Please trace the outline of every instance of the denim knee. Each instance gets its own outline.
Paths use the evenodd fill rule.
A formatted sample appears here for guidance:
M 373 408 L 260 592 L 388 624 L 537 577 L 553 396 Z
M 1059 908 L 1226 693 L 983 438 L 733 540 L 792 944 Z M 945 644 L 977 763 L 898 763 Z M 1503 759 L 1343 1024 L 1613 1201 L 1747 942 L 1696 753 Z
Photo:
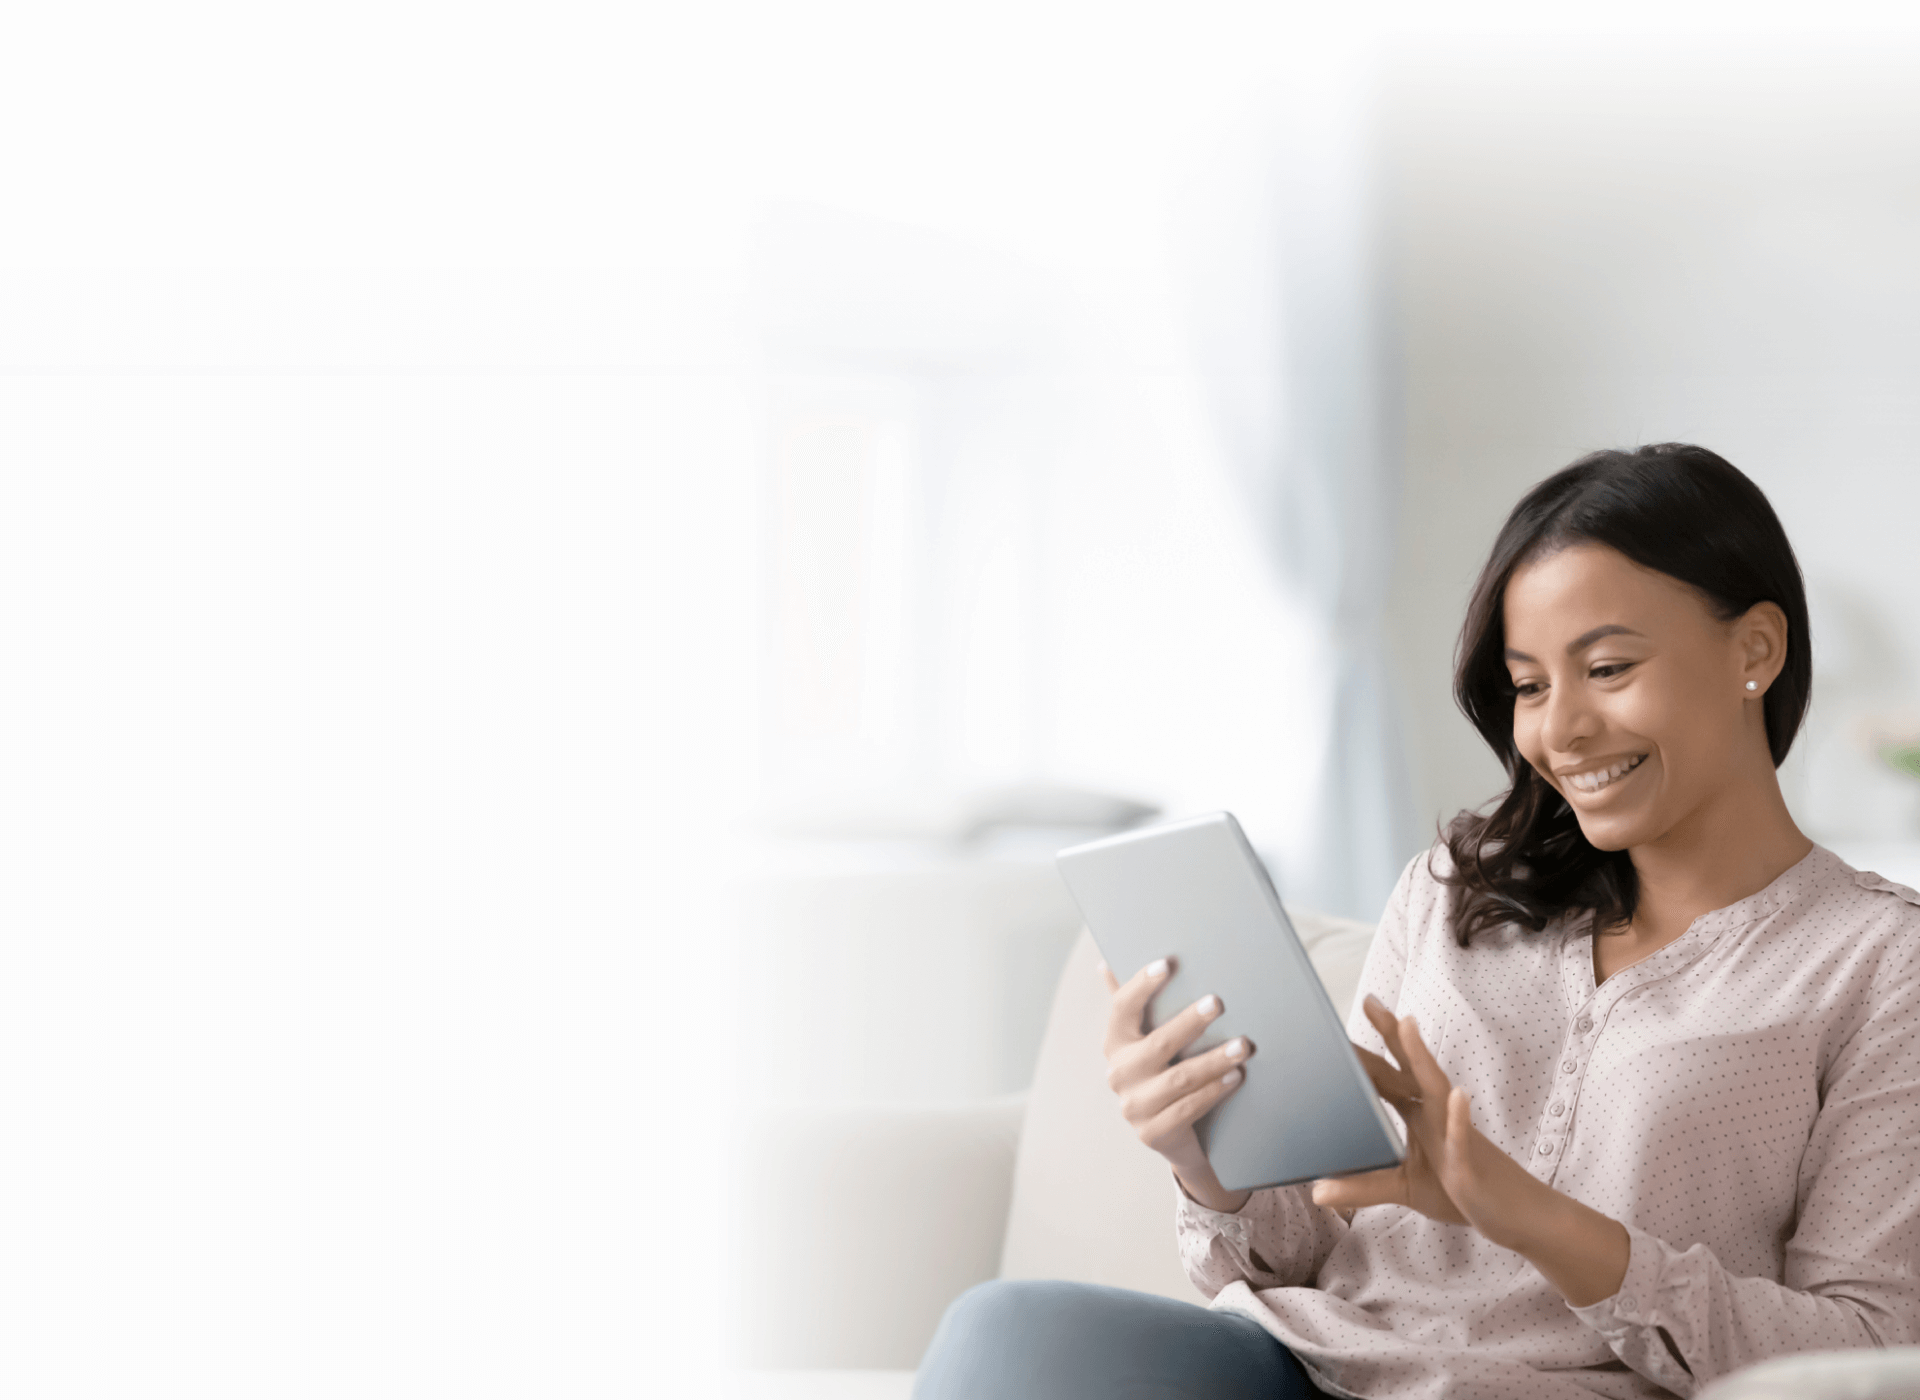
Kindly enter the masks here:
M 999 1280 L 975 1286 L 951 1303 L 929 1346 L 915 1383 L 915 1400 L 1106 1400 L 1118 1393 L 1159 1400 L 1280 1400 L 1314 1393 L 1291 1355 L 1255 1322 L 1169 1299 L 1092 1284 L 1044 1280 Z
M 1009 1370 L 1028 1374 L 1048 1368 L 1030 1352 L 1032 1325 L 1038 1315 L 1045 1314 L 1061 1289 L 1073 1286 L 1034 1280 L 991 1280 L 968 1289 L 948 1306 L 923 1357 L 914 1389 L 915 1400 L 965 1400 L 995 1392 Z
M 950 1325 L 967 1334 L 981 1329 L 994 1330 L 1004 1321 L 1029 1315 L 1034 1306 L 1041 1305 L 1048 1294 L 1056 1292 L 1064 1286 L 1053 1281 L 997 1279 L 977 1284 L 960 1295 L 948 1307 L 941 1323 L 943 1329 Z

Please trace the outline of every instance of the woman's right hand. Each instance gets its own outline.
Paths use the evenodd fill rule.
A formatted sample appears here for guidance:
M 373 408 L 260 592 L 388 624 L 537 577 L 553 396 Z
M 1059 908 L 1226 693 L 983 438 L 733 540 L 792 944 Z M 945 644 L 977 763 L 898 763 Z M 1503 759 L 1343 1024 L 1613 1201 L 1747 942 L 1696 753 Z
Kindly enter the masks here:
M 1244 1077 L 1242 1066 L 1255 1048 L 1244 1036 L 1176 1064 L 1173 1059 L 1225 1010 L 1218 996 L 1205 996 L 1150 1032 L 1145 1029 L 1146 1008 L 1171 975 L 1170 960 L 1162 959 L 1144 968 L 1122 987 L 1103 962 L 1100 972 L 1112 997 L 1104 1050 L 1109 1068 L 1108 1086 L 1119 1096 L 1122 1113 L 1141 1141 L 1167 1159 L 1187 1193 L 1204 1206 L 1227 1212 L 1238 1211 L 1252 1193 L 1223 1189 L 1200 1147 L 1193 1124 L 1238 1088 Z

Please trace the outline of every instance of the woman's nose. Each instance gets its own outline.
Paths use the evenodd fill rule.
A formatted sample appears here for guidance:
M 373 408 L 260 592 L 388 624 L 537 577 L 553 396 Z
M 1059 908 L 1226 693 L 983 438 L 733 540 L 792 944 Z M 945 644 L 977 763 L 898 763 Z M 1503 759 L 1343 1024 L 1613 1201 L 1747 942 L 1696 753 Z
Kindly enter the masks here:
M 1598 732 L 1597 718 L 1579 686 L 1554 686 L 1549 693 L 1543 724 L 1542 736 L 1551 751 L 1569 752 L 1579 741 Z

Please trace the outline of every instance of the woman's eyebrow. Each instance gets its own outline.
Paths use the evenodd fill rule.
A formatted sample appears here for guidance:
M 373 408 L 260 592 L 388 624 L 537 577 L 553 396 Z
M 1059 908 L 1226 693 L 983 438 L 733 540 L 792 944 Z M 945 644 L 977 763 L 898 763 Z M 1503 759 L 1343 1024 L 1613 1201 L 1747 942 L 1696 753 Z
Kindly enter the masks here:
M 1645 636 L 1634 629 L 1618 624 L 1606 624 L 1594 628 L 1581 635 L 1568 644 L 1566 652 L 1569 656 L 1575 655 L 1602 638 L 1615 635 Z
M 1602 638 L 1615 635 L 1645 636 L 1634 629 L 1618 624 L 1606 624 L 1591 629 L 1570 642 L 1566 649 L 1567 656 L 1575 655 Z M 1506 647 L 1504 655 L 1507 660 L 1535 663 L 1537 659 L 1512 647 Z

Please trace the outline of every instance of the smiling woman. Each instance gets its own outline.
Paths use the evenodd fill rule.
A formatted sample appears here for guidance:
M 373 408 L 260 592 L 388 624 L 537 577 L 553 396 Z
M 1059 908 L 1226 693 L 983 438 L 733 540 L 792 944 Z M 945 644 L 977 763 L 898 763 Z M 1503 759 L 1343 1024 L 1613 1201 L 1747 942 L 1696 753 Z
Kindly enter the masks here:
M 1164 960 L 1114 987 L 1106 1055 L 1123 1114 L 1173 1169 L 1180 1251 L 1190 1278 L 1215 1304 L 1210 1317 L 1142 1296 L 1065 1284 L 989 1284 L 954 1304 L 921 1369 L 920 1400 L 1321 1395 L 1521 1400 L 1693 1396 L 1723 1375 L 1781 1354 L 1920 1341 L 1920 1189 L 1910 1168 L 1920 1127 L 1920 894 L 1850 866 L 1806 839 L 1789 813 L 1775 775 L 1808 705 L 1810 646 L 1800 576 L 1784 532 L 1762 492 L 1722 458 L 1697 447 L 1666 445 L 1586 457 L 1529 492 L 1506 523 L 1474 593 L 1462 639 L 1456 693 L 1511 778 L 1490 813 L 1466 813 L 1403 873 L 1369 954 L 1349 1032 L 1380 1094 L 1407 1124 L 1406 1161 L 1388 1170 L 1252 1192 L 1225 1190 L 1193 1137 L 1197 1118 L 1262 1070 L 1259 1048 L 1242 1041 L 1176 1060 L 1224 1003 L 1209 995 L 1144 1035 L 1144 1014 L 1169 974 Z
M 1806 597 L 1791 545 L 1764 494 L 1729 462 L 1698 446 L 1664 444 L 1635 451 L 1593 453 L 1539 484 L 1516 506 L 1495 544 L 1469 603 L 1455 685 L 1457 702 L 1506 767 L 1511 784 L 1491 814 L 1463 813 L 1446 836 L 1455 884 L 1466 894 L 1456 933 L 1463 943 L 1510 920 L 1536 932 L 1570 910 L 1592 910 L 1596 929 L 1615 934 L 1632 929 L 1643 898 L 1631 848 L 1659 837 L 1643 854 L 1657 858 L 1698 841 L 1718 816 L 1733 813 L 1784 838 L 1758 843 L 1756 861 L 1804 854 L 1809 844 L 1788 819 L 1775 774 L 1807 712 L 1812 668 Z

